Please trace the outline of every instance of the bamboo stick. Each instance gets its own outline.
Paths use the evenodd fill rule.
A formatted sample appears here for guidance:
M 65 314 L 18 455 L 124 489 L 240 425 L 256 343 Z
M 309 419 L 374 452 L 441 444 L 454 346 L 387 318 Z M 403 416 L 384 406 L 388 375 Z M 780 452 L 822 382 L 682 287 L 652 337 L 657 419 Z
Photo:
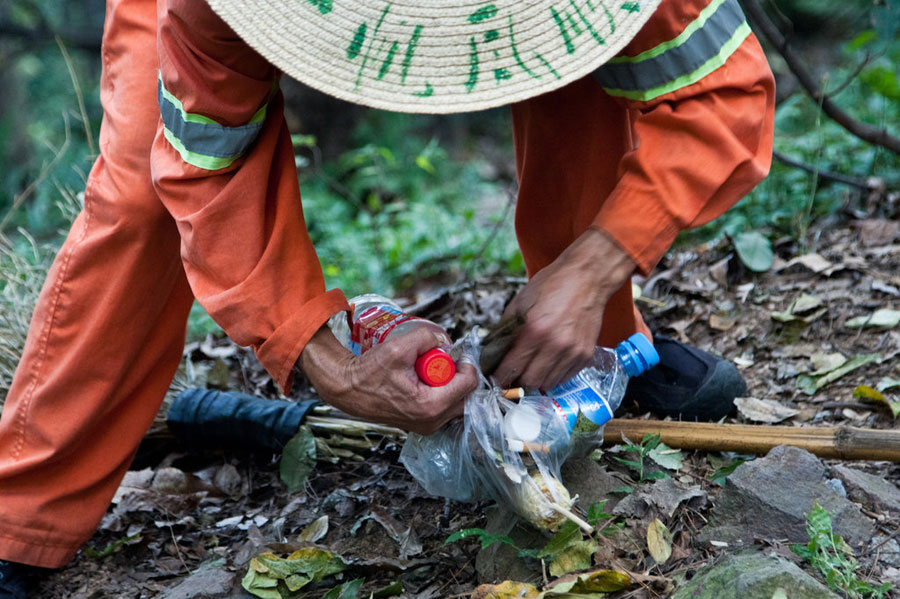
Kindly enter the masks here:
M 732 451 L 742 453 L 764 454 L 777 445 L 790 445 L 804 449 L 820 457 L 853 460 L 884 460 L 900 462 L 900 430 L 883 430 L 865 429 L 847 426 L 816 428 L 804 427 L 721 424 L 619 419 L 614 419 L 607 423 L 604 430 L 604 445 L 620 444 L 625 437 L 636 443 L 647 434 L 659 434 L 662 442 L 673 448 L 713 451 Z

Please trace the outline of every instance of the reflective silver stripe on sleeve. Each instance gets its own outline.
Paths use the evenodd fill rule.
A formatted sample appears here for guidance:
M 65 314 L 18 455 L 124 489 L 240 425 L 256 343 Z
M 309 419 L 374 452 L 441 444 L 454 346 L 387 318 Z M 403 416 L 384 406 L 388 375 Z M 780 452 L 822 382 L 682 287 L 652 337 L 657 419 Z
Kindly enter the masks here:
M 710 14 L 702 14 L 697 18 L 706 20 L 698 27 L 692 24 L 695 28 L 686 39 L 675 45 L 670 42 L 659 45 L 665 49 L 654 56 L 652 49 L 645 54 L 652 54 L 646 58 L 638 57 L 613 59 L 593 72 L 593 76 L 605 88 L 627 92 L 642 92 L 670 86 L 681 78 L 692 74 L 718 55 L 746 22 L 743 12 L 736 0 L 713 1 L 709 7 L 714 11 Z

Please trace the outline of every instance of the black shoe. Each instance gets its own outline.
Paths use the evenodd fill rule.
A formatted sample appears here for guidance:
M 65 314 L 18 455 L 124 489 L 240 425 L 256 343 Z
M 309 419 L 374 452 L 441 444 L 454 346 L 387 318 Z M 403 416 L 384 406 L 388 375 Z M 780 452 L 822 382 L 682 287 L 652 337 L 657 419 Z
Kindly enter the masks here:
M 0 599 L 26 599 L 26 580 L 28 572 L 28 567 L 17 563 L 0 560 Z
M 734 409 L 733 398 L 747 394 L 747 386 L 741 374 L 733 364 L 699 349 L 662 336 L 654 336 L 654 345 L 660 357 L 659 364 L 642 375 L 630 380 L 622 403 L 623 408 L 628 409 L 636 404 L 641 411 L 650 411 L 662 416 L 670 416 L 684 420 L 715 421 L 727 415 Z

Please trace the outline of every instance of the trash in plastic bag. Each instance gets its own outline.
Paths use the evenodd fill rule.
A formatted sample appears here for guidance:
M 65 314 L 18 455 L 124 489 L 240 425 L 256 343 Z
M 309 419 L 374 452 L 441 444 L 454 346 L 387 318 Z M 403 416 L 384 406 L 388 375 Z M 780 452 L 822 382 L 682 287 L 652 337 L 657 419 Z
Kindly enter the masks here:
M 555 530 L 570 515 L 573 499 L 560 481 L 560 467 L 571 452 L 570 437 L 563 418 L 540 418 L 541 430 L 534 434 L 535 441 L 525 441 L 512 437 L 506 415 L 515 408 L 530 406 L 535 410 L 544 409 L 548 398 L 544 396 L 523 397 L 517 404 L 502 397 L 501 391 L 482 377 L 482 385 L 466 399 L 464 419 L 451 422 L 437 433 L 427 436 L 410 433 L 401 453 L 400 460 L 411 474 L 432 494 L 462 501 L 492 499 L 509 508 L 539 528 Z M 456 353 L 461 353 L 459 360 L 478 365 L 479 339 L 474 330 L 457 344 Z

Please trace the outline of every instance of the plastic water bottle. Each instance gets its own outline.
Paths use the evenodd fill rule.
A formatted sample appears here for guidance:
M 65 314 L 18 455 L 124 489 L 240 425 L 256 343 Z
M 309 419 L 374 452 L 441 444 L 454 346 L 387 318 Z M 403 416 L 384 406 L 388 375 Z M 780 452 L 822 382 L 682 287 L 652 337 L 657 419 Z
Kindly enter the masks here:
M 446 336 L 446 331 L 438 325 L 428 320 L 405 313 L 397 304 L 388 298 L 374 294 L 367 294 L 353 298 L 350 302 L 353 308 L 349 326 L 342 314 L 330 322 L 332 330 L 337 338 L 356 355 L 360 355 L 391 338 L 407 333 L 418 328 L 426 328 Z M 415 370 L 420 380 L 431 386 L 441 386 L 450 382 L 456 371 L 455 364 L 447 348 L 439 347 L 430 350 L 418 357 L 415 363 Z
M 592 365 L 578 372 L 572 379 L 538 395 L 528 395 L 509 409 L 504 417 L 504 431 L 511 445 L 536 441 L 548 445 L 556 445 L 563 441 L 568 441 L 573 432 L 588 432 L 596 430 L 610 420 L 620 404 L 630 377 L 638 376 L 658 363 L 659 357 L 649 340 L 638 332 L 621 343 L 615 349 L 596 347 Z

